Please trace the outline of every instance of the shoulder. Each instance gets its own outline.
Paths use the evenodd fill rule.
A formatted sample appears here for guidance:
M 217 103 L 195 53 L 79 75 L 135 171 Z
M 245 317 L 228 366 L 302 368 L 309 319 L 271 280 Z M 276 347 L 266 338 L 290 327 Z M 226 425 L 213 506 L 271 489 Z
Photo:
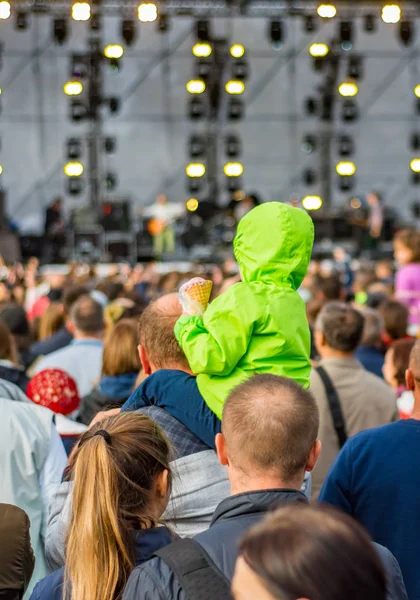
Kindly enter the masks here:
M 186 600 L 184 593 L 174 573 L 164 561 L 157 557 L 148 561 L 142 565 L 134 569 L 130 576 L 123 596 L 123 600 L 136 600 L 141 597 L 144 600 Z
M 63 596 L 63 590 L 62 590 L 64 575 L 64 569 L 62 568 L 56 571 L 55 571 L 37 583 L 32 593 L 30 600 L 61 600 Z
M 396 405 L 396 398 L 395 394 L 393 390 L 384 380 L 370 372 L 363 370 L 363 373 L 361 373 L 361 377 L 363 377 L 363 385 L 367 388 L 374 389 L 373 399 L 379 403 L 384 401 L 387 401 L 393 405 Z
M 401 421 L 396 421 L 398 422 L 391 423 L 359 432 L 348 440 L 345 446 L 350 450 L 362 451 L 371 448 L 376 444 L 380 446 L 388 439 L 401 430 Z

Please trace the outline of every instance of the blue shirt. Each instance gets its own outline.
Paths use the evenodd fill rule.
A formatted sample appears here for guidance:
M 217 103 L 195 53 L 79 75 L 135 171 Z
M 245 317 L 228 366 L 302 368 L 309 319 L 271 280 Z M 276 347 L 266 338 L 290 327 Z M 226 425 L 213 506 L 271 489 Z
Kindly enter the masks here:
M 418 574 L 420 545 L 420 420 L 409 419 L 359 433 L 347 442 L 334 463 L 321 491 L 319 500 L 336 506 L 353 516 L 367 529 L 374 541 L 388 548 L 396 557 L 400 565 L 410 600 L 420 600 L 420 578 Z
M 383 374 L 382 370 L 384 363 L 385 356 L 376 348 L 367 346 L 362 346 L 357 349 L 355 353 L 355 357 L 363 366 L 366 370 L 383 379 Z

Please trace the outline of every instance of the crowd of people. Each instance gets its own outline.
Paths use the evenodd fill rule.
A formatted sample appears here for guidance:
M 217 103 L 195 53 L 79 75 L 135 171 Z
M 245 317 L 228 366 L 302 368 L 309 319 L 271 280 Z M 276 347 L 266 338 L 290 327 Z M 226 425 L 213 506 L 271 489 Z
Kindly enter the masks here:
M 232 256 L 222 266 L 195 264 L 182 271 L 163 269 L 161 264 L 101 266 L 40 267 L 36 259 L 3 271 L 0 294 L 0 598 L 46 600 L 188 600 L 233 598 L 237 600 L 420 600 L 417 554 L 420 549 L 420 477 L 416 470 L 420 444 L 420 256 L 420 233 L 413 230 L 398 231 L 394 241 L 395 258 L 375 262 L 355 262 L 339 247 L 330 261 L 312 260 L 313 223 L 305 211 L 279 203 L 264 203 L 247 213 L 239 223 Z M 208 281 L 212 282 L 210 302 L 200 299 Z

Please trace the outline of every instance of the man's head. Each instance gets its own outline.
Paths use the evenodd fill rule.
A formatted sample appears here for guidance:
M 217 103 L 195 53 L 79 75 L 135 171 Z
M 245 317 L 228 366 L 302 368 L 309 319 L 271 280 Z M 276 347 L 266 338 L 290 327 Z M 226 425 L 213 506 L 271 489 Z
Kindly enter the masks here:
M 67 323 L 67 328 L 73 335 L 75 339 L 82 339 L 89 338 L 102 339 L 104 335 L 105 329 L 103 310 L 100 304 L 96 303 L 89 295 L 84 295 L 77 300 L 72 307 L 70 313 L 70 317 Z
M 391 340 L 397 340 L 403 338 L 407 335 L 407 330 L 409 323 L 409 311 L 405 305 L 395 300 L 388 300 L 380 305 L 378 311 L 383 319 L 385 331 Z
M 88 288 L 84 286 L 75 285 L 66 289 L 63 295 L 63 306 L 64 316 L 67 318 L 70 314 L 71 310 L 74 305 L 78 300 L 80 298 L 89 294 Z
M 188 362 L 175 337 L 174 330 L 175 325 L 182 312 L 177 293 L 172 293 L 163 296 L 149 304 L 140 317 L 139 322 L 139 347 L 140 359 L 144 370 L 147 375 L 161 369 L 177 369 L 190 372 Z
M 367 347 L 379 347 L 381 341 L 381 337 L 383 329 L 383 321 L 381 317 L 377 311 L 369 308 L 365 308 L 360 311 L 363 316 L 365 320 L 362 339 L 361 344 Z
M 315 326 L 315 341 L 317 349 L 321 357 L 324 358 L 331 356 L 351 356 L 360 344 L 362 338 L 365 320 L 362 314 L 347 304 L 338 302 L 332 302 L 324 306 L 317 318 Z
M 320 444 L 317 440 L 319 424 L 319 412 L 312 394 L 290 379 L 267 374 L 256 375 L 232 391 L 224 406 L 222 425 L 222 433 L 216 437 L 216 446 L 220 462 L 227 466 L 233 493 L 254 489 L 268 489 L 272 487 L 288 487 L 300 489 L 304 478 L 305 470 L 309 471 L 313 470 L 320 451 Z

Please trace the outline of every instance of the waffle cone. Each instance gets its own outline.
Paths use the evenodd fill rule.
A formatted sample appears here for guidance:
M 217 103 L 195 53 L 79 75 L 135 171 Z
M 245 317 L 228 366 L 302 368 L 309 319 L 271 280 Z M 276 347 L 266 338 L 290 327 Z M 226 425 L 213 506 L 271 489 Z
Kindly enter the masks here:
M 207 280 L 201 279 L 195 279 L 184 289 L 186 296 L 187 294 L 192 301 L 197 303 L 205 309 L 209 302 L 211 294 L 212 288 L 212 282 Z

